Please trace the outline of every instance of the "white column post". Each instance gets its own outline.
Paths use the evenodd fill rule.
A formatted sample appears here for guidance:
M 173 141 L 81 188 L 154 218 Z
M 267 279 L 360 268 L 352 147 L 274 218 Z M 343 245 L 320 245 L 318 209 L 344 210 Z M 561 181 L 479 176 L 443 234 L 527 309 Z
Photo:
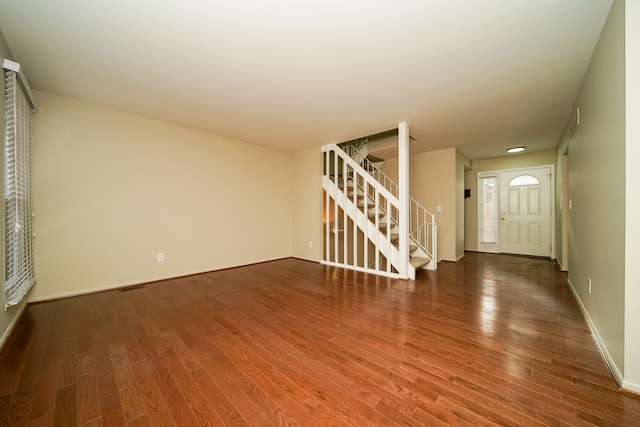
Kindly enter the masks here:
M 399 209 L 399 276 L 403 279 L 409 279 L 409 273 L 408 269 L 409 259 L 409 236 L 408 238 L 409 230 L 409 125 L 405 122 L 401 122 L 398 127 L 398 187 Z

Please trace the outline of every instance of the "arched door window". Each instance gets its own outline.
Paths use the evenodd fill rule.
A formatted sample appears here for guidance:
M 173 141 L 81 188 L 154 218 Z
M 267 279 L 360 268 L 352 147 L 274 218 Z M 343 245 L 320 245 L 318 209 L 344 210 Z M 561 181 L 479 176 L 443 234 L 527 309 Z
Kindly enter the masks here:
M 509 184 L 510 187 L 520 186 L 535 185 L 539 185 L 540 183 L 538 179 L 534 176 L 526 174 L 522 175 L 520 175 L 512 179 Z

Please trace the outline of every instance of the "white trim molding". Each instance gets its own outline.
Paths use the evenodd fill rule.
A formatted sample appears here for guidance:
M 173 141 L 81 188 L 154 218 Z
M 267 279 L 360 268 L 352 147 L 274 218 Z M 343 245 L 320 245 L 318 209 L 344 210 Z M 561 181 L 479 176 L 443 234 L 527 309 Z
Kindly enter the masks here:
M 624 379 L 622 373 L 616 364 L 608 350 L 597 329 L 571 281 L 567 277 L 567 283 L 571 290 L 583 314 L 592 336 L 597 347 L 603 358 L 605 363 L 612 374 L 618 386 L 626 388 Z M 630 390 L 635 391 L 640 391 L 640 389 L 627 388 Z
M 19 306 L 18 311 L 6 329 L 4 333 L 0 339 L 0 351 L 1 351 L 21 318 L 26 308 L 27 303 L 23 301 Z

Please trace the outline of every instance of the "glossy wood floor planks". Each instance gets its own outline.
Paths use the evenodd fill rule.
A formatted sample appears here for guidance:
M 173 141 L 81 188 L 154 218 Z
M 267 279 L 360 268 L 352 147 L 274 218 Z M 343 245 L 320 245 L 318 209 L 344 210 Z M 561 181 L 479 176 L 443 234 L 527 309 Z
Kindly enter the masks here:
M 149 284 L 121 291 L 117 290 L 28 306 L 0 355 L 0 426 L 285 426 L 499 425 L 518 426 L 640 426 L 640 399 L 619 392 L 600 355 L 564 275 L 551 260 L 504 255 L 469 253 L 459 263 L 440 263 L 438 271 L 421 271 L 416 281 L 392 280 L 294 259 L 288 259 Z

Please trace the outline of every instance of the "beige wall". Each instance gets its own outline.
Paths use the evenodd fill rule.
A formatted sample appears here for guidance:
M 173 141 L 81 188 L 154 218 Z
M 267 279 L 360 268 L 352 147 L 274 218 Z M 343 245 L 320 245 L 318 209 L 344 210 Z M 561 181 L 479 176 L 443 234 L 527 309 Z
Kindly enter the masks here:
M 11 330 L 15 325 L 25 307 L 26 300 L 23 300 L 18 306 L 4 309 L 5 301 L 4 291 L 0 291 L 0 347 L 1 349 Z M 5 41 L 3 34 L 0 31 L 0 64 L 4 58 L 14 59 Z M 0 246 L 0 259 L 5 259 L 5 227 L 3 226 L 0 231 L 0 236 L 2 243 Z M 4 119 L 4 114 L 0 114 L 0 121 L 2 133 L 2 146 L 4 147 L 4 129 L 5 124 Z M 2 223 L 5 224 L 5 216 L 4 196 L 1 200 Z M 0 266 L 2 281 L 4 285 L 5 269 L 5 263 L 0 261 Z M 4 149 L 0 149 L 0 164 L 4 167 Z M 4 188 L 4 169 L 1 176 L 2 182 L 2 188 Z M 2 77 L 2 87 L 4 87 L 4 72 Z M 4 101 L 2 101 L 2 108 L 4 112 Z
M 43 93 L 35 92 L 39 107 L 34 158 L 35 229 L 37 234 L 35 251 L 38 281 L 29 300 L 39 300 L 269 260 L 291 256 L 292 216 L 292 154 L 285 153 Z M 165 262 L 155 262 L 158 251 L 164 253 Z
M 514 155 L 490 159 L 476 160 L 472 162 L 472 168 L 466 171 L 465 186 L 471 190 L 471 197 L 465 200 L 465 213 L 464 217 L 465 225 L 465 250 L 477 251 L 477 174 L 481 172 L 514 169 L 548 165 L 554 165 L 556 162 L 556 150 L 549 150 L 547 151 Z
M 640 247 L 640 223 L 637 219 L 640 211 L 640 195 L 637 190 L 637 185 L 640 181 L 640 169 L 637 165 L 640 161 L 640 96 L 640 1 L 627 1 L 626 6 L 625 40 L 626 94 L 626 167 L 627 181 L 625 198 L 626 212 L 625 269 L 626 273 L 625 282 L 625 341 L 624 358 L 625 362 L 623 386 L 630 389 L 640 392 L 640 326 L 640 311 L 637 306 L 640 299 Z
M 455 148 L 446 149 L 422 153 L 410 156 L 409 172 L 410 176 L 409 181 L 410 195 L 428 210 L 435 214 L 438 230 L 438 260 L 455 261 L 457 257 L 456 250 L 456 213 L 457 205 L 456 200 L 457 194 L 456 170 L 457 160 Z M 384 162 L 381 169 L 384 173 L 397 182 L 398 172 L 397 159 L 392 159 Z M 437 212 L 437 206 L 441 206 L 441 212 Z
M 568 278 L 587 314 L 588 319 L 605 351 L 614 371 L 619 378 L 627 370 L 624 355 L 625 305 L 625 184 L 637 186 L 637 182 L 625 181 L 625 45 L 624 2 L 617 0 L 613 5 L 579 92 L 575 106 L 580 108 L 580 126 L 569 141 L 569 131 L 574 123 L 571 119 L 558 150 L 557 165 L 561 167 L 563 154 L 568 151 L 568 169 L 559 175 L 568 179 L 569 197 L 573 208 L 568 212 L 569 263 Z M 592 279 L 592 293 L 588 294 L 588 278 Z
M 323 235 L 322 218 L 322 152 L 320 147 L 314 147 L 293 154 L 293 219 L 292 223 L 293 247 L 292 252 L 294 257 L 318 262 L 322 260 Z M 310 242 L 313 247 L 308 247 Z
M 457 260 L 456 247 L 456 221 L 457 217 L 456 188 L 456 148 L 450 148 L 411 156 L 410 163 L 410 181 L 411 195 L 428 210 L 435 214 L 438 230 L 438 260 L 453 261 Z M 441 206 L 441 212 L 437 211 L 437 206 Z M 435 185 L 424 185 L 431 183 Z

